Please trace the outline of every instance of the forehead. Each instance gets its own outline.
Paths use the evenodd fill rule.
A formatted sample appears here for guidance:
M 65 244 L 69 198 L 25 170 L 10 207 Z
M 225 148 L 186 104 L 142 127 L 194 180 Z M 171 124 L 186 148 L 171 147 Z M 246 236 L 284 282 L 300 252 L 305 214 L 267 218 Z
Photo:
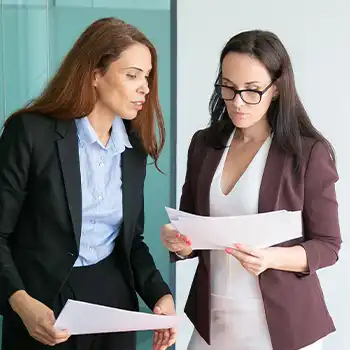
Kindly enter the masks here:
M 269 73 L 264 65 L 257 59 L 246 54 L 238 53 L 228 53 L 225 57 L 222 64 L 222 72 L 223 78 L 227 78 L 231 80 L 234 84 L 243 84 L 249 81 L 259 81 L 263 82 L 268 81 L 270 77 Z
M 126 50 L 124 50 L 117 61 L 115 61 L 116 65 L 120 68 L 136 67 L 141 69 L 146 72 L 152 69 L 152 58 L 151 53 L 148 47 L 142 44 L 137 43 L 128 47 Z

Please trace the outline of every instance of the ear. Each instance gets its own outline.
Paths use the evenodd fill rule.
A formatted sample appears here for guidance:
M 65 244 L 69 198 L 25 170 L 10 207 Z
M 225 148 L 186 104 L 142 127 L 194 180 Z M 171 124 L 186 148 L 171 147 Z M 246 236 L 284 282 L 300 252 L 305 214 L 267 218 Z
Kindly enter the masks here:
M 99 80 L 102 75 L 100 70 L 99 69 L 95 69 L 93 72 L 93 76 L 92 81 L 93 87 L 97 88 L 98 82 Z
M 273 101 L 277 100 L 278 96 L 279 96 L 279 92 L 277 86 L 275 85 L 273 85 L 274 89 L 272 100 Z

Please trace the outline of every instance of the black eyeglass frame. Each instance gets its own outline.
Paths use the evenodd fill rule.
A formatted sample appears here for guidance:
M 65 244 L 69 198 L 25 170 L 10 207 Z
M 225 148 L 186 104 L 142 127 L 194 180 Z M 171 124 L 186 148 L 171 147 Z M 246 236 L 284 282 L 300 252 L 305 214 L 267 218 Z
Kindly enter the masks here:
M 217 84 L 219 83 L 214 84 L 214 86 L 218 93 L 221 97 L 223 100 L 228 101 L 234 100 L 237 94 L 239 94 L 241 99 L 247 104 L 252 105 L 256 105 L 260 103 L 263 95 L 264 95 L 275 82 L 275 80 L 272 80 L 269 84 L 269 85 L 265 87 L 262 91 L 251 89 L 235 89 L 234 87 L 223 84 Z M 257 93 L 259 96 L 259 101 L 255 103 L 245 101 L 245 100 L 242 96 L 243 91 L 244 92 L 250 92 Z M 221 91 L 222 87 L 227 88 L 233 91 L 234 93 L 233 98 L 229 99 L 226 99 L 222 98 L 222 96 Z

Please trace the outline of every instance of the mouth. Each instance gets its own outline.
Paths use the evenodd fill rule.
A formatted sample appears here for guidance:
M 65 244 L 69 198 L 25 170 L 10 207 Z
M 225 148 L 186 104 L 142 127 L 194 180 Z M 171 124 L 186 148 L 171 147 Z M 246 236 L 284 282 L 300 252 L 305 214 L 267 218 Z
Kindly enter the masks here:
M 243 117 L 247 114 L 245 113 L 235 111 L 233 111 L 233 114 L 238 117 Z
M 138 105 L 143 105 L 145 102 L 145 100 L 141 100 L 143 101 L 132 101 L 133 104 Z
M 143 101 L 132 101 L 132 103 L 135 107 L 137 110 L 142 110 L 143 106 L 144 102 L 145 103 L 144 99 Z

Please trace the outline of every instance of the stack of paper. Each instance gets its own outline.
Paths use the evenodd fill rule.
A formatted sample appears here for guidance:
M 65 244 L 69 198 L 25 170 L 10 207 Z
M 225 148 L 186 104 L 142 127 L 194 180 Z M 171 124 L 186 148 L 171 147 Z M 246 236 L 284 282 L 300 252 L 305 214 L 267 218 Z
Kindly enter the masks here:
M 225 217 L 205 217 L 191 214 L 181 211 L 165 207 L 171 223 L 181 234 L 186 236 L 191 240 L 193 249 L 210 250 L 221 250 L 232 246 L 237 243 L 244 244 L 257 248 L 264 248 L 294 239 L 302 237 L 302 220 L 301 211 L 285 211 L 285 210 L 249 215 Z

